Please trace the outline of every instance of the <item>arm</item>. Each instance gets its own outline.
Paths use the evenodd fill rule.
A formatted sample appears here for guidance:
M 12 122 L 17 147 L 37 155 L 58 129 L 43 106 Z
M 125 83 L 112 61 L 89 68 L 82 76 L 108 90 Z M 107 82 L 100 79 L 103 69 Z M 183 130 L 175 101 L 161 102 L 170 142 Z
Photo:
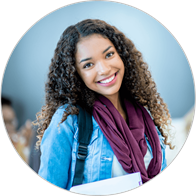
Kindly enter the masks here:
M 70 173 L 69 171 L 71 163 L 72 158 L 71 158 L 73 138 L 74 135 L 73 116 L 69 115 L 67 119 L 62 123 L 61 123 L 58 128 L 58 125 L 61 120 L 64 110 L 63 108 L 57 110 L 53 117 L 49 126 L 46 130 L 42 139 L 41 146 L 41 163 L 40 168 L 38 173 L 41 177 L 57 186 L 61 187 L 66 189 L 67 187 L 68 180 L 70 179 Z

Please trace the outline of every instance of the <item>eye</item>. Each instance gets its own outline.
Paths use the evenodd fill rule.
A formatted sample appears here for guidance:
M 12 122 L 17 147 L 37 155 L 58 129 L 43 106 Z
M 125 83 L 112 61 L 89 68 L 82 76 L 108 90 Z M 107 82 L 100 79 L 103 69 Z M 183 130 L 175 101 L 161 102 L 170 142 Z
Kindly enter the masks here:
M 88 63 L 86 64 L 85 64 L 83 68 L 86 69 L 84 68 L 88 68 L 94 65 L 92 63 Z
M 114 52 L 110 52 L 106 54 L 106 58 L 108 58 L 114 55 Z

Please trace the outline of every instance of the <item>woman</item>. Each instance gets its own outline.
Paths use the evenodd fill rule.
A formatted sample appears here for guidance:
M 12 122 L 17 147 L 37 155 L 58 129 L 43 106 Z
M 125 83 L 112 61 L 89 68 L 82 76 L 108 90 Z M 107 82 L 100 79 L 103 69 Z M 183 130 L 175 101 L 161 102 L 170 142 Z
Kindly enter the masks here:
M 75 104 L 83 106 L 88 112 L 92 112 L 93 130 L 91 141 L 88 147 L 88 155 L 85 162 L 84 177 L 83 183 L 87 183 L 135 172 L 141 172 L 143 184 L 155 176 L 166 167 L 165 152 L 165 144 L 170 145 L 167 140 L 169 132 L 166 128 L 170 121 L 170 115 L 166 105 L 160 96 L 157 92 L 155 83 L 152 78 L 147 65 L 142 59 L 141 53 L 137 51 L 134 45 L 124 34 L 114 27 L 100 20 L 93 20 L 87 19 L 67 28 L 62 35 L 56 47 L 54 56 L 51 63 L 46 86 L 46 104 L 37 118 L 37 122 L 39 125 L 39 138 L 38 147 L 41 143 L 41 150 L 42 154 L 39 175 L 55 185 L 69 190 L 72 185 L 75 169 L 77 146 L 78 128 L 77 115 L 79 111 Z

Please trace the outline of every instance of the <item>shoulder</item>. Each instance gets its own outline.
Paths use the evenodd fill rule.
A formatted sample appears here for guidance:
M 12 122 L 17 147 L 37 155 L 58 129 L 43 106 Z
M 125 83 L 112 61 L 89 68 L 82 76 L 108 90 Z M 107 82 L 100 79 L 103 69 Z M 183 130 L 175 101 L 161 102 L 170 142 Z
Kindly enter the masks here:
M 65 112 L 68 105 L 69 104 L 65 104 L 65 105 L 59 107 L 54 114 L 51 120 L 52 123 L 60 123 L 63 117 L 64 112 Z M 76 115 L 69 115 L 66 120 L 66 121 L 63 122 L 74 123 L 77 117 Z
M 49 139 L 50 140 L 54 141 L 58 139 L 58 140 L 65 137 L 72 137 L 75 133 L 75 132 L 77 125 L 77 115 L 69 115 L 65 121 L 63 122 L 61 122 L 63 117 L 64 112 L 66 111 L 67 105 L 68 104 L 61 106 L 56 110 L 56 111 L 54 114 L 48 127 L 45 131 L 42 139 L 42 143 L 46 141 L 46 139 L 49 143 Z

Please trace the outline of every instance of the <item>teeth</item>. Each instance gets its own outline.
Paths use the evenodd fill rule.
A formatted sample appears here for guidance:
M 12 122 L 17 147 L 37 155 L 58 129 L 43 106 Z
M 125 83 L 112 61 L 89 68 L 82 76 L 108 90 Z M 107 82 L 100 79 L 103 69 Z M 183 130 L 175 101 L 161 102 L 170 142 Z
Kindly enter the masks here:
M 101 83 L 105 83 L 103 84 L 108 83 L 110 82 L 114 79 L 115 75 L 112 76 L 112 77 L 102 81 L 99 82 Z

